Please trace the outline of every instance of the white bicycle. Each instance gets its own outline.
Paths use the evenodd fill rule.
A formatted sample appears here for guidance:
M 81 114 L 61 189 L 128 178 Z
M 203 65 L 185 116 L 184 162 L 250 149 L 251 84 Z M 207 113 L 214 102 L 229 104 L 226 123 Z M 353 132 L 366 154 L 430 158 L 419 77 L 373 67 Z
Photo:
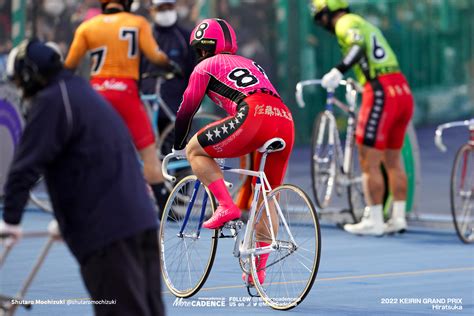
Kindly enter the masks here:
M 304 191 L 291 184 L 285 184 L 272 189 L 263 170 L 267 155 L 283 149 L 285 145 L 284 140 L 276 138 L 268 141 L 258 150 L 263 153 L 259 172 L 243 169 L 231 169 L 221 164 L 223 172 L 242 174 L 257 178 L 249 217 L 242 240 L 240 231 L 244 224 L 240 220 L 228 222 L 222 229 L 214 230 L 202 229 L 202 223 L 214 213 L 216 204 L 210 191 L 193 175 L 187 177 L 178 182 L 171 193 L 163 213 L 160 232 L 162 273 L 167 287 L 175 296 L 186 298 L 196 294 L 204 284 L 212 268 L 219 238 L 233 238 L 236 242 L 232 253 L 239 261 L 240 267 L 247 276 L 246 283 L 248 292 L 252 297 L 251 289 L 254 285 L 258 293 L 266 303 L 274 309 L 283 310 L 291 309 L 301 303 L 311 289 L 316 277 L 320 261 L 321 241 L 320 227 L 313 204 Z M 261 268 L 266 270 L 266 278 L 261 284 L 257 275 L 256 259 L 262 254 L 269 254 L 266 266 Z M 163 172 L 170 182 L 177 180 L 167 174 L 168 161 L 177 157 L 170 153 L 163 161 Z M 257 242 L 266 240 L 271 246 L 261 247 L 257 246 Z M 249 275 L 253 276 L 254 284 L 249 283 Z M 176 196 L 187 196 L 185 201 Z M 185 215 L 172 217 L 176 214 Z M 224 232 L 231 231 L 227 236 Z

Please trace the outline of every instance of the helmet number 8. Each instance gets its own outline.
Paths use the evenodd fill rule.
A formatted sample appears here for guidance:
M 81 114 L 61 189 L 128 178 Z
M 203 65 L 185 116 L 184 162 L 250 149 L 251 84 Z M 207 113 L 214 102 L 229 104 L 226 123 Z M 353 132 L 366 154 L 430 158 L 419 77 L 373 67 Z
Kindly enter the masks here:
M 248 69 L 244 68 L 236 68 L 229 73 L 228 78 L 229 80 L 233 81 L 236 86 L 240 88 L 243 88 L 255 85 L 255 84 L 260 83 L 259 82 L 258 78 L 251 73 Z

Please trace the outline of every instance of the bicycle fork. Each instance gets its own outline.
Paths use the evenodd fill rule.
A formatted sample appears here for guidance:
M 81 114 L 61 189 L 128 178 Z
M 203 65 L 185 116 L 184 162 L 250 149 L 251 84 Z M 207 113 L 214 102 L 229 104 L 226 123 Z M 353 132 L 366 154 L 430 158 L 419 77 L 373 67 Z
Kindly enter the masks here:
M 199 224 L 196 233 L 191 236 L 185 236 L 184 231 L 186 227 L 193 207 L 197 196 L 197 194 L 201 186 L 201 182 L 200 180 L 196 180 L 196 182 L 195 182 L 191 199 L 188 205 L 183 223 L 178 234 L 178 237 L 182 238 L 184 237 L 199 238 L 202 225 L 204 221 L 205 213 L 206 208 L 208 199 L 208 194 L 204 194 L 203 202 L 201 207 L 201 211 L 199 220 Z

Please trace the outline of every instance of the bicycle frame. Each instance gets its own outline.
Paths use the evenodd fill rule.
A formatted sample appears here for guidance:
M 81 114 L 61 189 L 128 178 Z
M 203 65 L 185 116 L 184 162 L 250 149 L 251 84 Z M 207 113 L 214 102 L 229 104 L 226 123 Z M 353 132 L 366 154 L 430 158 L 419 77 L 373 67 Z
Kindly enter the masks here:
M 147 102 L 151 110 L 153 110 L 153 126 L 155 130 L 157 123 L 158 117 L 160 109 L 162 109 L 172 123 L 176 120 L 176 116 L 172 110 L 169 107 L 161 96 L 160 90 L 163 82 L 175 78 L 175 74 L 171 72 L 156 71 L 158 72 L 145 73 L 141 74 L 141 79 L 154 78 L 157 80 L 155 89 L 156 93 L 152 94 L 145 94 L 141 95 L 142 102 Z
M 272 252 L 275 248 L 277 244 L 274 232 L 267 195 L 272 189 L 264 172 L 265 164 L 268 152 L 263 153 L 259 171 L 255 171 L 244 169 L 231 168 L 224 165 L 220 164 L 221 169 L 225 172 L 241 174 L 257 178 L 248 223 L 253 223 L 261 192 L 263 195 L 263 199 L 265 207 L 265 211 L 269 222 L 269 226 L 272 241 L 271 245 L 258 248 L 250 248 L 250 241 L 252 232 L 248 225 L 246 228 L 243 241 L 239 246 L 240 240 L 239 233 L 232 234 L 235 240 L 234 255 L 236 257 L 259 255 Z M 183 233 L 186 226 L 199 189 L 202 183 L 197 179 L 194 187 L 190 202 L 189 202 L 183 223 L 180 229 L 179 237 L 184 237 L 199 238 L 200 232 L 204 219 L 207 201 L 207 194 L 205 196 L 201 210 L 198 228 L 195 236 L 185 236 Z M 293 244 L 298 247 L 285 219 L 275 196 L 273 197 L 275 204 L 277 213 L 285 228 Z M 176 178 L 167 174 L 167 167 L 171 158 L 180 158 L 172 154 L 170 154 L 165 157 L 162 164 L 163 174 L 168 181 L 175 182 Z
M 332 148 L 335 148 L 336 160 L 339 166 L 342 166 L 342 170 L 344 174 L 348 174 L 350 170 L 352 158 L 352 145 L 355 133 L 356 115 L 357 99 L 358 93 L 362 91 L 362 89 L 354 80 L 349 78 L 349 79 L 340 81 L 340 85 L 346 86 L 346 98 L 348 105 L 345 104 L 336 98 L 334 91 L 328 90 L 327 91 L 326 107 L 324 112 L 326 117 L 329 118 L 330 130 L 328 142 L 330 155 L 333 152 Z M 334 106 L 336 106 L 348 115 L 345 144 L 343 149 L 339 137 L 335 137 L 333 131 L 337 131 L 337 125 L 334 113 Z M 298 82 L 296 89 L 296 99 L 298 104 L 301 108 L 305 107 L 305 104 L 303 96 L 303 88 L 307 86 L 321 85 L 321 80 L 314 79 Z M 322 122 L 322 129 L 324 130 L 326 122 Z M 322 142 L 321 138 L 318 143 Z
M 163 99 L 160 94 L 143 94 L 145 95 L 141 95 L 141 100 L 149 105 L 149 108 L 152 109 L 153 113 L 152 118 L 153 128 L 156 129 L 158 117 L 159 117 L 160 110 L 162 110 L 170 120 L 172 122 L 176 121 L 176 116 Z

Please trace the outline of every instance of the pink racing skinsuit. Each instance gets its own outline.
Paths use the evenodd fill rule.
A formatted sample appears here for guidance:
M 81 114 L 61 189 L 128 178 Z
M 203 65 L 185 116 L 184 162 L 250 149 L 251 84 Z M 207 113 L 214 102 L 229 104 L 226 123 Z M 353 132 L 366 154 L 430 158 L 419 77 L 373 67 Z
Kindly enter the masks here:
M 238 157 L 255 151 L 268 140 L 274 137 L 279 137 L 285 140 L 287 147 L 282 151 L 268 155 L 265 171 L 267 178 L 272 186 L 280 185 L 284 177 L 294 141 L 294 126 L 291 113 L 281 99 L 262 68 L 252 60 L 237 55 L 225 54 L 219 54 L 204 60 L 196 66 L 192 74 L 177 115 L 175 129 L 175 149 L 181 149 L 185 147 L 193 116 L 197 112 L 204 97 L 207 93 L 211 100 L 226 111 L 229 116 L 206 126 L 197 133 L 198 142 L 212 158 L 227 158 Z M 261 154 L 257 153 L 255 159 L 255 171 L 259 168 Z

